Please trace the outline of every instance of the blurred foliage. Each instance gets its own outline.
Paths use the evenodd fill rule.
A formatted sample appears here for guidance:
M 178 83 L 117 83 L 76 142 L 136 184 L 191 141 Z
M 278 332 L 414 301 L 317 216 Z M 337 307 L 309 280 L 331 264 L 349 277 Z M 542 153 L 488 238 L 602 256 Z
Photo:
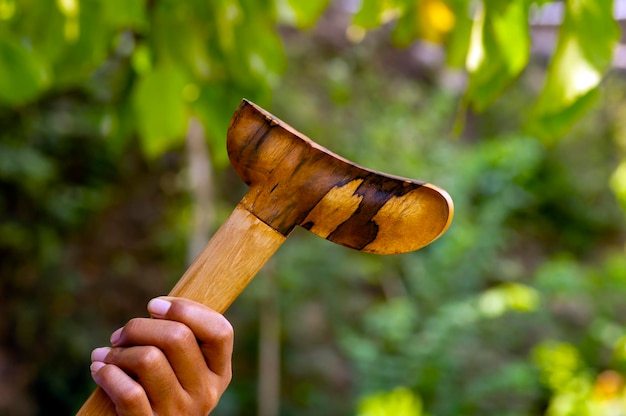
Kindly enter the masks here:
M 534 127 L 534 133 L 554 138 L 563 133 L 571 123 L 579 118 L 589 107 L 597 95 L 597 88 L 601 81 L 606 70 L 610 67 L 615 43 L 621 34 L 613 19 L 614 4 L 610 1 L 601 2 L 589 1 L 568 1 L 563 22 L 560 28 L 559 40 L 546 78 L 546 82 L 536 105 L 533 110 L 535 121 L 538 125 Z
M 576 348 L 569 344 L 549 341 L 538 345 L 533 352 L 533 358 L 540 371 L 543 382 L 554 392 L 545 415 L 552 416 L 604 416 L 624 414 L 626 407 L 626 391 L 623 375 L 610 369 L 596 375 L 589 369 Z
M 76 89 L 90 95 L 95 102 L 103 133 L 112 141 L 125 141 L 130 131 L 138 131 L 144 153 L 150 157 L 156 157 L 180 143 L 186 130 L 188 117 L 194 115 L 203 121 L 215 146 L 216 160 L 223 165 L 227 162 L 223 143 L 230 113 L 243 95 L 264 103 L 285 64 L 281 42 L 275 30 L 276 18 L 272 3 L 268 1 L 229 1 L 207 2 L 195 0 L 183 2 L 134 0 L 130 1 L 30 0 L 3 0 L 1 21 L 0 102 L 12 106 L 22 106 L 46 94 Z
M 467 0 L 389 0 L 385 1 L 362 0 L 349 29 L 355 39 L 363 38 L 366 29 L 376 28 L 390 21 L 397 20 L 391 37 L 397 45 L 406 46 L 417 39 L 445 45 L 449 65 L 465 68 L 469 75 L 469 82 L 464 97 L 464 104 L 481 113 L 498 98 L 519 76 L 528 65 L 531 48 L 530 17 L 541 13 L 541 6 L 551 2 L 544 0 L 493 0 L 478 2 Z M 558 42 L 544 85 L 527 122 L 527 127 L 533 134 L 546 139 L 555 139 L 567 131 L 588 109 L 597 93 L 597 88 L 610 66 L 614 48 L 621 35 L 613 17 L 614 1 L 577 0 L 563 2 L 564 18 L 559 30 Z
M 423 416 L 420 399 L 414 395 L 411 391 L 405 388 L 397 388 L 392 391 L 387 393 L 381 393 L 364 398 L 359 405 L 358 416 Z
M 22 415 L 45 414 L 48 409 L 71 415 L 93 387 L 88 372 L 89 352 L 130 317 L 144 314 L 148 298 L 167 292 L 183 270 L 193 200 L 188 193 L 184 140 L 191 116 L 203 123 L 216 176 L 214 209 L 222 218 L 246 190 L 228 167 L 224 143 L 229 118 L 243 95 L 259 103 L 321 144 L 364 166 L 429 181 L 446 188 L 454 198 L 457 215 L 448 234 L 416 254 L 384 257 L 355 253 L 298 230 L 228 312 L 237 332 L 235 378 L 215 414 L 250 414 L 257 403 L 259 318 L 268 297 L 279 303 L 281 329 L 281 415 L 504 415 L 624 415 L 626 340 L 624 297 L 626 290 L 625 222 L 626 84 L 620 72 L 605 77 L 618 32 L 611 16 L 611 2 L 567 1 L 556 51 L 549 65 L 532 55 L 528 18 L 548 1 L 521 0 L 477 2 L 466 0 L 364 0 L 350 10 L 343 2 L 282 0 L 278 1 L 0 0 L 0 312 L 0 414 Z M 443 48 L 448 66 L 465 67 L 468 85 L 461 93 L 446 82 L 447 64 L 417 65 L 418 37 Z M 461 113 L 466 119 L 462 133 L 453 138 L 450 131 Z M 277 280 L 278 294 L 264 284 L 269 278 Z

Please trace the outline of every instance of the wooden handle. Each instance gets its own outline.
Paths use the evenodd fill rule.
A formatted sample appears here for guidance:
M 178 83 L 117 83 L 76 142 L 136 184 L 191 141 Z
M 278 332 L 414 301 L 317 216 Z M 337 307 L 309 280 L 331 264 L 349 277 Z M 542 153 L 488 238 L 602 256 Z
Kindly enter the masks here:
M 227 148 L 231 164 L 251 189 L 169 294 L 201 302 L 223 313 L 282 243 L 297 224 L 333 242 L 362 251 L 383 254 L 395 254 L 416 250 L 435 240 L 449 227 L 454 212 L 451 198 L 445 191 L 431 184 L 376 172 L 354 164 L 320 146 L 290 126 L 249 101 L 244 100 L 233 116 L 227 133 Z M 115 415 L 112 404 L 104 393 L 98 388 L 77 414 L 81 416 Z
M 285 240 L 284 236 L 265 224 L 241 206 L 237 207 L 212 238 L 168 295 L 184 297 L 200 302 L 221 313 L 225 311 Z M 102 389 L 97 388 L 77 413 L 78 416 L 116 416 L 115 407 Z

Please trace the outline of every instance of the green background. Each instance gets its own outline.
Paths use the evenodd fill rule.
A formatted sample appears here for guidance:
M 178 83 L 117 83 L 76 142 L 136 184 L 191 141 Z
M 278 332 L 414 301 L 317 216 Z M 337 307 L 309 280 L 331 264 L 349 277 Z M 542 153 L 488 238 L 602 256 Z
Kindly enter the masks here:
M 168 292 L 201 246 L 244 194 L 245 186 L 228 165 L 224 135 L 231 115 L 243 97 L 253 100 L 330 150 L 370 168 L 430 182 L 445 188 L 454 198 L 456 213 L 451 229 L 433 244 L 417 252 L 395 256 L 375 256 L 347 250 L 298 229 L 226 314 L 235 327 L 234 379 L 215 415 L 538 416 L 626 415 L 626 223 L 626 81 L 620 68 L 612 67 L 612 56 L 621 35 L 611 1 L 579 0 L 560 3 L 565 17 L 557 24 L 541 23 L 554 2 L 523 0 L 385 0 L 342 1 L 250 0 L 0 0 L 0 384 L 0 415 L 73 414 L 94 387 L 88 368 L 91 349 L 108 343 L 109 334 L 133 316 L 146 316 L 145 306 L 150 298 Z M 545 45 L 544 32 L 557 39 L 547 55 L 536 47 Z

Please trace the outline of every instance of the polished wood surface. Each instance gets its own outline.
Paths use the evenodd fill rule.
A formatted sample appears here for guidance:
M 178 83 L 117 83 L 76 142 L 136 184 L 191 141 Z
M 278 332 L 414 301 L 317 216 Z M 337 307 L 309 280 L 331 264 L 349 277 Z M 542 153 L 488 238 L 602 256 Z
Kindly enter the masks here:
M 241 202 L 247 209 L 278 231 L 287 235 L 297 224 L 326 239 L 354 249 L 381 254 L 396 254 L 416 250 L 430 243 L 443 234 L 450 224 L 453 214 L 453 203 L 447 192 L 431 184 L 373 171 L 354 164 L 317 144 L 285 123 L 251 102 L 244 100 L 232 119 L 228 134 L 228 151 L 232 165 L 250 189 Z
M 224 312 L 284 241 L 286 237 L 277 232 L 241 207 L 237 206 L 168 295 L 184 297 L 200 302 L 222 313 Z M 97 388 L 84 404 L 77 414 L 83 416 L 99 416 L 116 415 L 111 402 L 101 389 Z
M 297 224 L 317 235 L 342 245 L 363 251 L 382 254 L 398 254 L 418 249 L 437 239 L 449 227 L 453 213 L 452 200 L 446 192 L 434 185 L 372 171 L 354 164 L 320 146 L 253 103 L 244 100 L 233 116 L 228 132 L 227 145 L 231 164 L 250 188 L 239 204 L 172 290 L 169 295 L 186 297 L 203 303 L 220 312 L 224 312 L 284 241 Z M 108 397 L 98 387 L 79 411 L 80 416 L 114 416 L 115 411 Z

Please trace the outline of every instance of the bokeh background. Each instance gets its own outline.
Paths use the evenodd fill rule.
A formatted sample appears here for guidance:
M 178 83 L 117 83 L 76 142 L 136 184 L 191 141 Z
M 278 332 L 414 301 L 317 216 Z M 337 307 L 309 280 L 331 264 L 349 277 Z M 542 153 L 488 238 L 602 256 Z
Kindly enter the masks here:
M 234 379 L 215 415 L 500 416 L 626 416 L 626 66 L 621 27 L 626 11 L 625 1 L 453 0 L 0 0 L 0 415 L 74 414 L 94 387 L 89 374 L 90 350 L 108 343 L 109 334 L 134 316 L 146 316 L 145 305 L 154 295 L 166 294 L 247 189 L 228 166 L 224 135 L 233 111 L 243 97 L 253 100 L 329 149 L 367 167 L 438 184 L 449 191 L 455 201 L 456 217 L 448 233 L 419 252 L 396 256 L 374 256 L 347 250 L 298 229 L 226 314 L 236 328 Z

